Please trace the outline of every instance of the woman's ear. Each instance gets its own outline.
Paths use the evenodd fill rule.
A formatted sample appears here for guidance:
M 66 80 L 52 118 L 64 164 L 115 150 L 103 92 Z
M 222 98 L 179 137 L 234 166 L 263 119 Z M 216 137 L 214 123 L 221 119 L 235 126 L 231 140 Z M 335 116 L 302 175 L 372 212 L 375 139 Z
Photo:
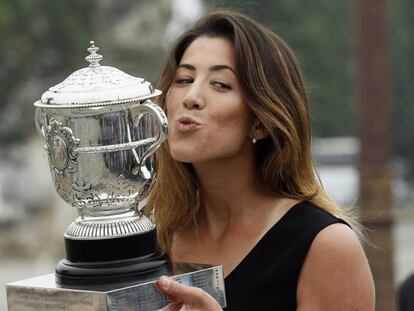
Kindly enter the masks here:
M 249 136 L 250 139 L 260 140 L 265 138 L 269 136 L 269 134 L 267 130 L 260 121 L 256 119 L 254 122 L 251 130 Z

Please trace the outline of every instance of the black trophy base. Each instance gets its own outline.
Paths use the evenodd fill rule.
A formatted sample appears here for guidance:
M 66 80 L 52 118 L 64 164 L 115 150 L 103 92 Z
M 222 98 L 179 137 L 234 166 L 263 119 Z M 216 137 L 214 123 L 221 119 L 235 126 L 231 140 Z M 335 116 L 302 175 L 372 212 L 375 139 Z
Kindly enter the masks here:
M 116 261 L 90 263 L 78 262 L 74 263 L 67 260 L 62 260 L 57 264 L 55 272 L 55 281 L 60 286 L 65 288 L 80 289 L 86 289 L 92 286 L 96 289 L 102 290 L 106 290 L 115 286 L 126 286 L 140 282 L 149 281 L 164 275 L 169 274 L 171 269 L 166 255 L 160 253 L 149 257 Z
M 127 286 L 130 284 L 152 280 L 164 274 L 168 274 L 171 268 L 169 263 L 168 256 L 160 252 L 156 242 L 156 235 L 155 230 L 135 235 L 117 238 L 94 240 L 78 240 L 70 239 L 65 237 L 65 242 L 67 259 L 61 260 L 57 265 L 55 271 L 55 281 L 60 287 L 79 289 L 87 288 L 91 286 L 95 288 L 105 290 L 114 286 Z

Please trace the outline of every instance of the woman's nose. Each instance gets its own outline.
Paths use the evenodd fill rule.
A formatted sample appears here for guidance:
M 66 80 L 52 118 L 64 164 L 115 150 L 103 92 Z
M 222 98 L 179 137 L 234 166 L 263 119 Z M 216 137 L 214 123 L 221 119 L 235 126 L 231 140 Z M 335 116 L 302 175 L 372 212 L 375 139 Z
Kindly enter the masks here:
M 183 101 L 183 105 L 188 109 L 203 109 L 205 104 L 203 99 L 201 87 L 194 84 L 192 84 L 187 93 Z

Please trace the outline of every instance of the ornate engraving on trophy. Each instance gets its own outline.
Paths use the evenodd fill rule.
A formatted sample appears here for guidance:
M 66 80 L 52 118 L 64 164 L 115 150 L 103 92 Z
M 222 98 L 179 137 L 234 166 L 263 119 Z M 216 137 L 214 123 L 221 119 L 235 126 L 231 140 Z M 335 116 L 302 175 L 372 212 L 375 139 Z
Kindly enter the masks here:
M 52 145 L 51 150 L 51 159 L 54 166 L 57 170 L 61 172 L 65 169 L 67 165 L 69 160 L 67 151 L 67 146 L 65 142 L 61 137 L 57 136 L 56 136 L 54 137 L 53 137 L 51 145 Z
M 45 148 L 48 152 L 50 164 L 51 164 L 54 170 L 54 173 L 61 175 L 66 175 L 71 174 L 77 170 L 77 160 L 78 154 L 75 150 L 76 146 L 79 145 L 79 140 L 74 137 L 70 128 L 66 127 L 62 127 L 61 123 L 55 120 L 53 120 L 47 128 L 46 139 L 46 144 Z
M 73 201 L 72 206 L 79 208 L 86 206 L 93 208 L 101 207 L 105 205 L 120 203 L 132 204 L 135 202 L 133 195 L 136 191 L 134 183 L 132 183 L 121 174 L 116 180 L 112 180 L 106 187 L 107 193 L 100 193 L 93 185 L 91 182 L 87 181 L 85 177 L 78 177 L 72 184 L 70 195 Z M 126 192 L 127 197 L 123 196 Z
M 72 192 L 73 202 L 74 200 L 73 206 L 82 208 L 83 206 L 91 201 L 95 201 L 96 197 L 97 198 L 99 199 L 98 195 L 98 191 L 94 188 L 92 184 L 81 177 L 78 177 L 75 182 L 72 183 Z M 102 204 L 98 204 L 99 207 Z
M 116 192 L 122 189 L 128 191 L 128 195 L 132 195 L 131 194 L 136 191 L 134 184 L 130 183 L 128 179 L 126 178 L 121 174 L 116 181 L 114 180 L 111 181 L 110 186 L 114 191 L 115 192 Z

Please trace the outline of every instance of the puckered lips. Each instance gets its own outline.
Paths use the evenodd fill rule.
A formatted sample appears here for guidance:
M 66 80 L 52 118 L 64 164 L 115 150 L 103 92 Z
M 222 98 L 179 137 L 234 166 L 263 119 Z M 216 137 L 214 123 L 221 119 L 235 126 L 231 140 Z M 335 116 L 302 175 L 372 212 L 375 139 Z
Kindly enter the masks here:
M 201 124 L 199 122 L 192 118 L 188 116 L 182 116 L 178 118 L 175 123 L 175 128 L 180 131 L 185 133 L 192 132 L 200 128 L 201 126 Z

